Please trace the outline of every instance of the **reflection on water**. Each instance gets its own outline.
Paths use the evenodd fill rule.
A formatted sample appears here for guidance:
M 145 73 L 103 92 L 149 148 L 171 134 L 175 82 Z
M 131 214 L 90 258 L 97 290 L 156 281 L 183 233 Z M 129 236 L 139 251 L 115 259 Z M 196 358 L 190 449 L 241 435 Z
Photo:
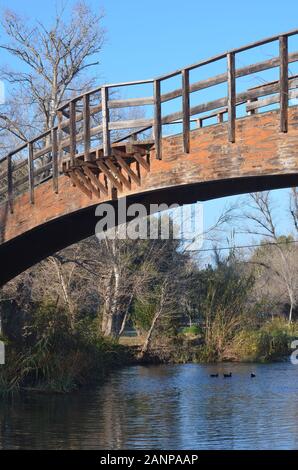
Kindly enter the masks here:
M 28 396 L 0 403 L 0 449 L 7 449 L 172 449 L 298 449 L 298 367 L 287 363 L 270 365 L 226 364 L 218 366 L 188 364 L 184 365 L 136 366 L 117 371 L 101 386 L 94 390 L 83 391 L 67 396 Z M 217 371 L 221 374 L 232 370 L 233 378 L 210 378 L 209 374 Z M 249 376 L 252 370 L 258 376 L 253 379 Z

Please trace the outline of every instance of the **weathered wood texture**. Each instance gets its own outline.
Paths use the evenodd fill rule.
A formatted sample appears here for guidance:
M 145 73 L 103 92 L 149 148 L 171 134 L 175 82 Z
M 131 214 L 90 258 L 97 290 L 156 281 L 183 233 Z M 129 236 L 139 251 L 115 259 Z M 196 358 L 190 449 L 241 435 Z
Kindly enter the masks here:
M 58 178 L 59 174 L 58 163 L 58 144 L 57 133 L 57 129 L 55 128 L 56 129 L 52 129 L 51 135 L 52 147 L 52 170 L 53 184 L 53 188 L 55 193 L 58 193 Z
M 235 142 L 235 131 L 236 109 L 236 93 L 235 70 L 235 54 L 230 52 L 227 56 L 228 80 L 228 101 L 227 99 L 228 107 L 228 136 L 229 142 Z
M 106 86 L 101 89 L 102 111 L 102 120 L 103 142 L 103 147 L 104 155 L 108 156 L 109 155 L 111 154 L 110 145 L 109 121 L 109 119 L 108 98 L 109 90 Z
M 189 137 L 190 129 L 190 104 L 189 81 L 189 72 L 186 68 L 182 73 L 182 90 L 183 122 L 183 128 L 182 132 L 183 136 L 183 149 L 185 153 L 189 153 L 189 141 L 190 135 Z
M 33 144 L 34 143 L 30 142 L 28 144 L 28 175 L 29 191 L 30 203 L 33 204 L 34 202 L 34 175 L 33 156 Z
M 154 125 L 153 129 L 154 133 L 155 147 L 156 157 L 159 161 L 162 157 L 161 152 L 162 125 L 161 110 L 161 95 L 160 82 L 159 80 L 155 80 L 154 85 Z
M 280 84 L 279 88 L 280 98 L 280 128 L 281 132 L 287 132 L 288 128 L 288 67 L 288 40 L 287 36 L 281 36 L 279 40 L 280 52 Z

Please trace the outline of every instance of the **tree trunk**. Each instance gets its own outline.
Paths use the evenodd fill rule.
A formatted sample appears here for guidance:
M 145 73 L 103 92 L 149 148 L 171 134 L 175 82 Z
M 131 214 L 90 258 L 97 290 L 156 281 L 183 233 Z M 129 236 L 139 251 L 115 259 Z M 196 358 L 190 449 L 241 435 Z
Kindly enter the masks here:
M 293 307 L 293 303 L 292 298 L 290 304 L 289 319 L 289 323 L 292 323 L 292 319 Z
M 128 303 L 125 310 L 125 313 L 123 317 L 121 326 L 119 334 L 120 337 L 122 335 L 124 330 L 126 326 L 127 321 L 129 316 L 129 311 L 133 298 L 133 293 L 131 293 Z
M 144 356 L 147 352 L 149 348 L 152 335 L 153 332 L 157 321 L 161 313 L 161 309 L 158 309 L 153 318 L 151 325 L 144 342 L 143 346 L 139 355 L 139 358 L 143 358 Z
M 111 283 L 112 287 L 108 287 L 107 297 L 104 308 L 103 320 L 102 331 L 104 336 L 118 337 L 121 326 L 118 316 L 119 316 L 119 306 L 118 304 L 120 296 L 119 289 L 120 291 L 120 276 L 118 267 L 116 261 L 113 266 L 112 282 Z
M 114 240 L 111 247 L 112 253 L 112 271 L 108 282 L 107 293 L 103 312 L 102 325 L 102 331 L 103 335 L 115 338 L 118 338 L 123 331 L 126 322 L 129 306 L 125 307 L 126 302 L 123 299 L 123 294 L 121 290 L 122 286 L 121 271 L 117 257 L 117 248 Z
M 68 290 L 67 284 L 64 278 L 64 276 L 61 267 L 60 261 L 58 260 L 54 257 L 52 257 L 52 259 L 56 268 L 56 270 L 59 282 L 62 292 L 65 305 L 67 306 L 69 322 L 71 329 L 73 330 L 75 326 L 75 309 L 71 300 Z
M 143 346 L 139 355 L 139 358 L 143 358 L 149 348 L 153 332 L 157 322 L 159 318 L 164 310 L 165 300 L 167 287 L 166 282 L 162 288 L 159 304 L 158 308 L 154 315 L 151 325 L 144 342 Z
M 104 303 L 102 312 L 101 327 L 101 332 L 105 337 L 106 335 L 107 327 L 109 319 L 110 311 L 111 299 L 113 294 L 112 283 L 112 276 L 111 274 L 107 280 L 107 283 L 106 294 L 104 298 Z

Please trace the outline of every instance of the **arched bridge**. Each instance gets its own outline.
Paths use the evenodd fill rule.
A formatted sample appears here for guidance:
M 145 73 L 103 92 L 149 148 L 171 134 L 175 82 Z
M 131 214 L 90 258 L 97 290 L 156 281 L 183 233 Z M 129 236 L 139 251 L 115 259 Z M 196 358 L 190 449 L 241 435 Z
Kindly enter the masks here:
M 148 204 L 152 202 L 183 203 L 265 189 L 295 186 L 298 182 L 298 76 L 290 72 L 298 61 L 298 51 L 290 51 L 291 40 L 298 37 L 298 29 L 235 49 L 151 80 L 105 85 L 76 97 L 57 110 L 57 125 L 29 142 L 16 149 L 0 161 L 0 285 L 48 255 L 94 233 L 95 223 L 95 206 L 108 200 L 116 205 L 119 198 L 126 196 L 131 200 Z M 243 54 L 258 50 L 268 43 L 277 49 L 276 55 L 265 60 L 237 66 Z M 265 71 L 272 73 L 272 79 L 258 86 L 247 87 L 248 80 Z M 215 68 L 217 73 L 208 75 L 208 67 Z M 134 97 L 124 98 L 125 92 Z

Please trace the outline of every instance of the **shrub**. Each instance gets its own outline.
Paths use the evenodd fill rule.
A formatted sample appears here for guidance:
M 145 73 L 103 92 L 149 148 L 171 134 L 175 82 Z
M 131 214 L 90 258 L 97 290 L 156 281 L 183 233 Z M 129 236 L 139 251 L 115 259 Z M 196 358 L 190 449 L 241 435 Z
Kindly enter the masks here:
M 197 325 L 191 325 L 193 326 L 184 327 L 181 332 L 183 335 L 190 336 L 198 336 L 202 334 L 202 332 L 201 328 Z
M 289 354 L 289 347 L 291 340 L 290 330 L 284 329 L 284 324 L 282 329 L 276 328 L 277 325 L 267 324 L 259 330 L 242 330 L 235 336 L 225 353 L 226 358 L 248 362 L 259 361 L 263 362 L 270 361 L 279 360 Z

